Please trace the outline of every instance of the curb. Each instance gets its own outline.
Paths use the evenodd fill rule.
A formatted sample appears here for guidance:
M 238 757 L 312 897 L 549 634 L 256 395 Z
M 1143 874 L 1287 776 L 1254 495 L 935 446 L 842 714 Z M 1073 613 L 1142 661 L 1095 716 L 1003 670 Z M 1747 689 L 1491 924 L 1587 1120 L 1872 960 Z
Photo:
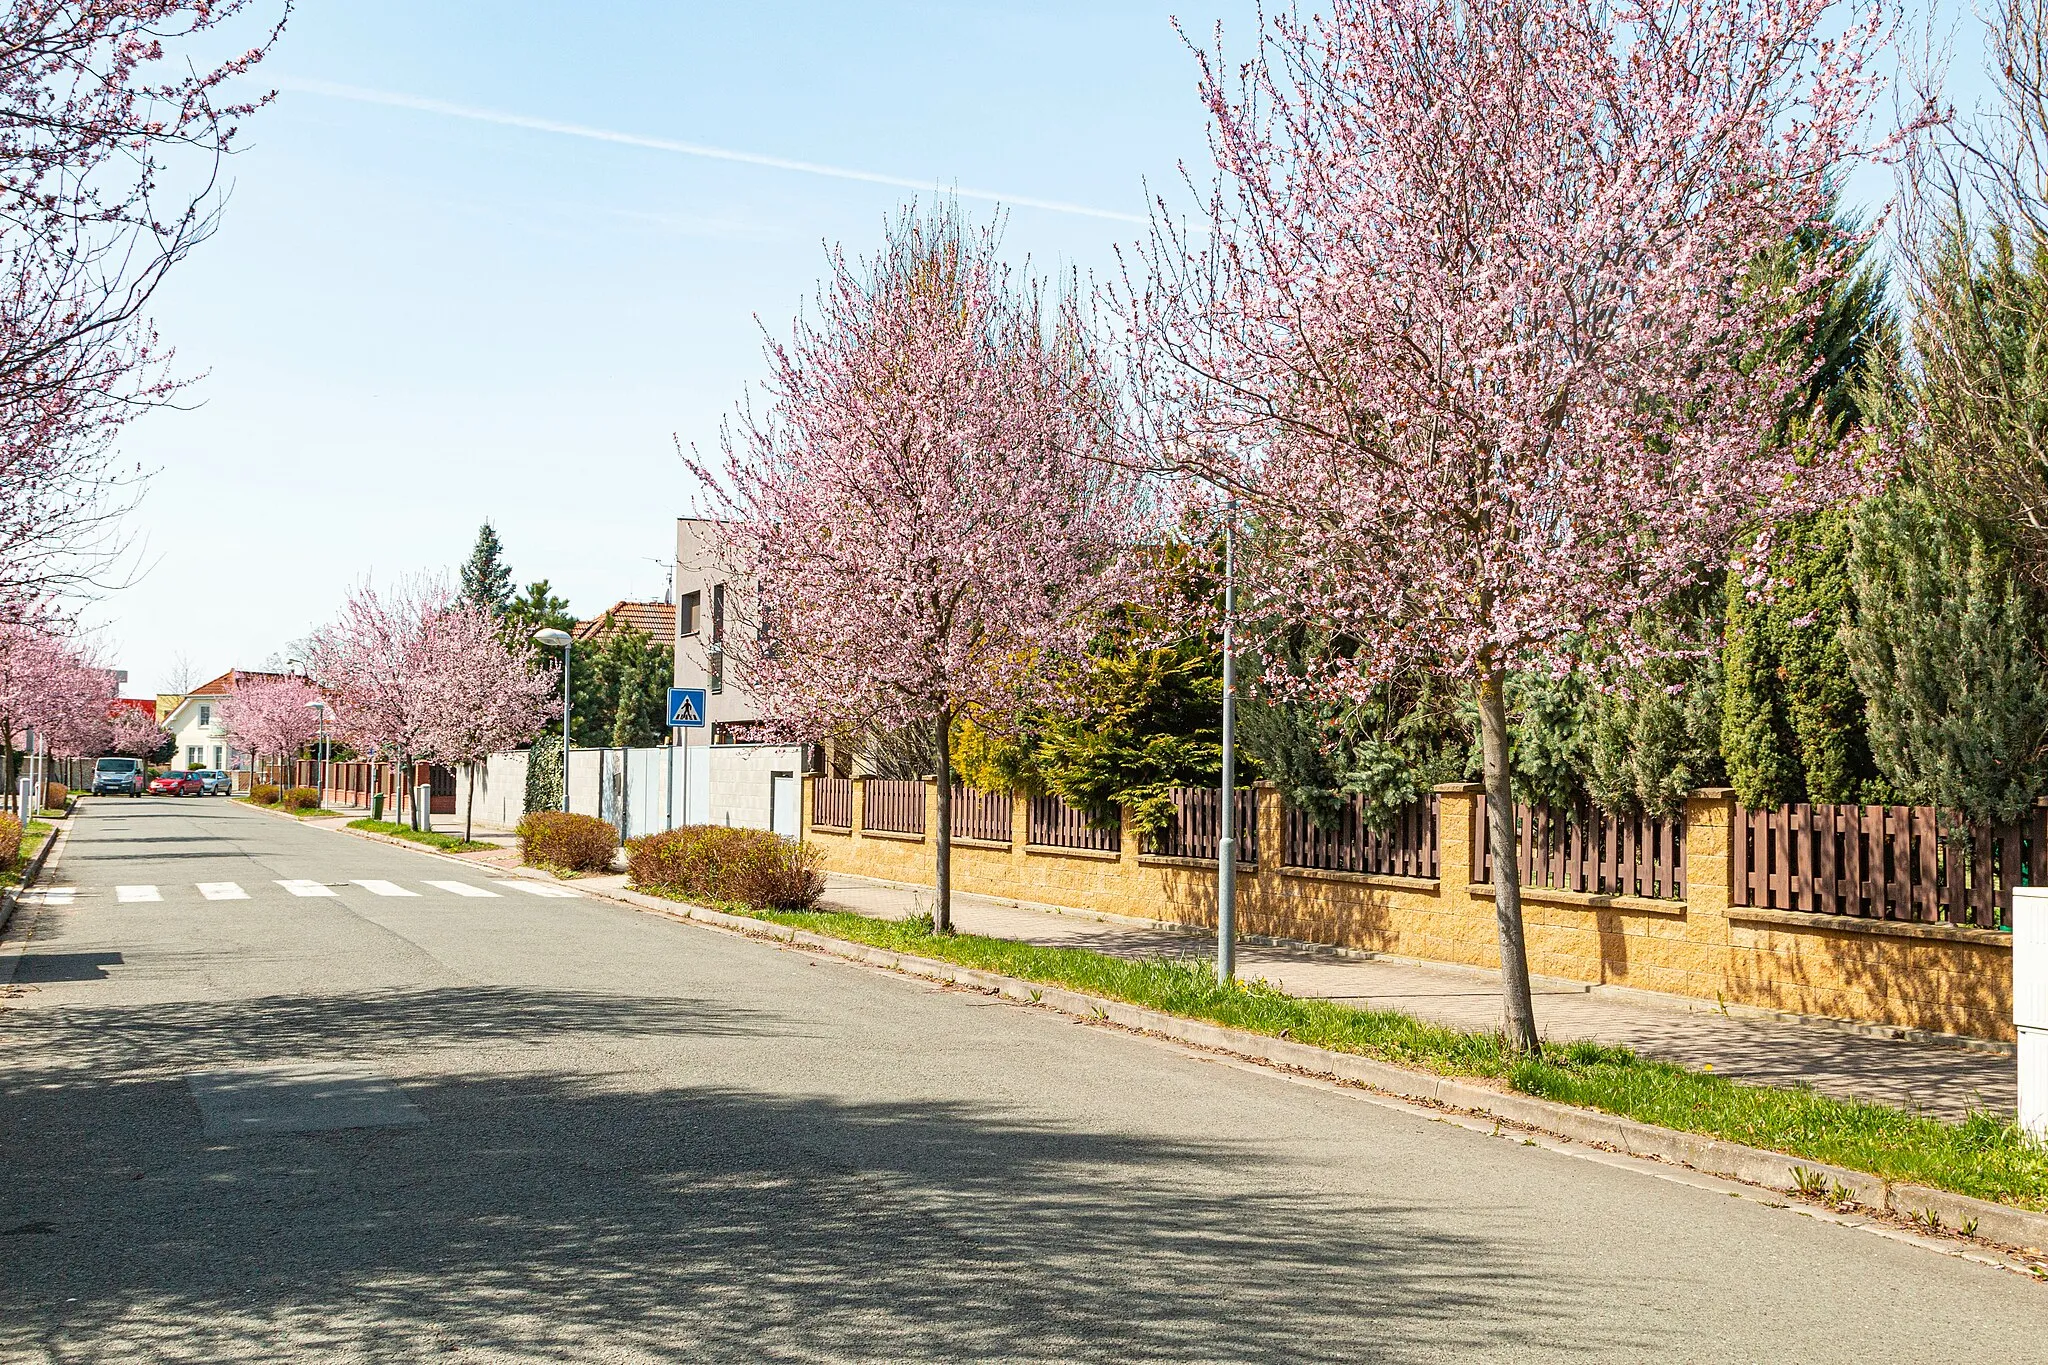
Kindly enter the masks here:
M 865 945 L 629 891 L 602 891 L 594 894 L 675 918 L 817 951 L 852 961 L 989 992 L 1086 1020 L 1101 1021 L 1290 1070 L 1334 1078 L 1425 1105 L 1445 1107 L 1549 1133 L 1571 1140 L 1776 1190 L 1797 1192 L 1797 1171 L 1840 1187 L 1862 1206 L 1952 1230 L 1974 1225 L 1974 1236 L 2039 1255 L 2048 1247 L 2048 1215 L 1902 1182 L 1765 1149 L 1689 1133 L 1296 1042 L 1179 1017 L 1109 999 Z
M 53 826 L 52 831 L 24 869 L 18 886 L 7 888 L 0 895 L 0 934 L 4 932 L 11 922 L 22 893 L 33 886 L 60 843 L 68 837 L 70 827 L 68 816 L 63 824 Z

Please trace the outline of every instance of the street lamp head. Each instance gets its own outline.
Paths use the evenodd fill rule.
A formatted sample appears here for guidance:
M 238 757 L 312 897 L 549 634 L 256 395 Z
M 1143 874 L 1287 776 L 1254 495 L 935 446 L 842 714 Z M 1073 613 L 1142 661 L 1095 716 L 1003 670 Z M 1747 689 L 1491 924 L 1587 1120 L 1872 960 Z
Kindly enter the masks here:
M 542 628 L 534 633 L 532 638 L 538 643 L 549 648 L 562 649 L 570 645 L 572 638 L 567 632 L 556 628 Z

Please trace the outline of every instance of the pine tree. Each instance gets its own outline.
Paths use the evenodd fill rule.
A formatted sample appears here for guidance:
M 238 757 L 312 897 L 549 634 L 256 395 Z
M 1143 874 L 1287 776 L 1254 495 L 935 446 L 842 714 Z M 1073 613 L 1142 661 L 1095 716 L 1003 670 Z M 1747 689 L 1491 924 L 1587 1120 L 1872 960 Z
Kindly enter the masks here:
M 511 599 L 502 614 L 508 635 L 529 640 L 534 632 L 544 628 L 569 630 L 577 624 L 566 600 L 552 595 L 549 580 L 541 580 L 528 585 L 524 593 Z
M 513 602 L 512 571 L 503 561 L 501 542 L 492 525 L 487 520 L 480 527 L 471 555 L 461 568 L 461 597 L 503 618 Z
M 2048 789 L 2048 677 L 2031 624 L 2037 611 L 2014 578 L 2008 559 L 1970 521 L 1939 509 L 1925 492 L 1908 486 L 1868 505 L 1857 523 L 1851 561 L 1857 609 L 1847 648 L 1869 708 L 1871 744 L 1883 773 L 1908 800 L 1955 811 L 1974 823 L 2015 821 Z

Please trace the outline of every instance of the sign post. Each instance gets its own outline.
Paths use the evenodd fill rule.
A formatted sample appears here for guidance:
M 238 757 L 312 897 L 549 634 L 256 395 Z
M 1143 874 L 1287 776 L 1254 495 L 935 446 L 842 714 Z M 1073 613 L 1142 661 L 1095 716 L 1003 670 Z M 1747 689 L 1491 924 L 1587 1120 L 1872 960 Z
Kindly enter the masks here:
M 683 750 L 682 819 L 681 824 L 689 824 L 688 792 L 689 788 L 689 734 L 692 729 L 705 727 L 706 721 L 707 697 L 706 688 L 672 688 L 668 691 L 667 716 L 669 727 L 682 730 L 681 745 Z

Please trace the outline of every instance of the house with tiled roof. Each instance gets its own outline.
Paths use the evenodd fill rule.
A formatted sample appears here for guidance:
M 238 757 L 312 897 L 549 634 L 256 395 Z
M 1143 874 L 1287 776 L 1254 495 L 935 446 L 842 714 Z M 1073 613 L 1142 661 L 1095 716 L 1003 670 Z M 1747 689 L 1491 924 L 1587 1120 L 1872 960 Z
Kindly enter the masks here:
M 677 619 L 675 604 L 663 601 L 621 601 L 597 616 L 577 624 L 570 633 L 578 643 L 600 639 L 622 629 L 635 629 L 650 636 L 657 644 L 671 645 L 676 635 Z
M 235 750 L 227 740 L 219 718 L 219 703 L 242 681 L 282 679 L 292 675 L 232 669 L 179 698 L 160 723 L 176 742 L 172 761 L 190 769 L 237 770 L 247 765 L 248 756 Z

